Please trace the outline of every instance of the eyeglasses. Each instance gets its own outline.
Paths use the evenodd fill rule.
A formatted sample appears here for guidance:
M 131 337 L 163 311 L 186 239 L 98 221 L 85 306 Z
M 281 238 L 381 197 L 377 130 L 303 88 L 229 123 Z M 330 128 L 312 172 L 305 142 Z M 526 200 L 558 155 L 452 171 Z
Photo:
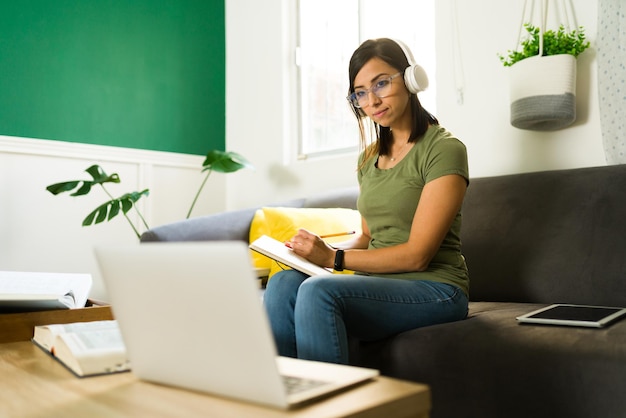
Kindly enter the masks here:
M 387 97 L 391 92 L 392 80 L 403 73 L 399 72 L 388 77 L 382 78 L 377 81 L 368 89 L 359 89 L 357 90 L 346 98 L 354 107 L 361 108 L 369 104 L 369 93 L 373 93 L 376 97 L 381 98 Z

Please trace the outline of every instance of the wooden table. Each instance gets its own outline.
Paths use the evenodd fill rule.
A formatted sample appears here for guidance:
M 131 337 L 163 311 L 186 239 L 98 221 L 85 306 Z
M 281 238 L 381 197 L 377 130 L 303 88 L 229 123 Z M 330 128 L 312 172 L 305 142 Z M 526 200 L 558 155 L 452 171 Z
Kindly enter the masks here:
M 64 417 L 230 417 L 234 418 L 249 417 L 261 418 L 270 417 L 304 417 L 427 418 L 430 410 L 430 392 L 429 386 L 382 377 L 316 403 L 289 412 L 151 383 L 139 380 L 131 373 L 126 373 L 84 378 L 77 378 L 53 358 L 29 341 L 0 344 L 0 417 Z

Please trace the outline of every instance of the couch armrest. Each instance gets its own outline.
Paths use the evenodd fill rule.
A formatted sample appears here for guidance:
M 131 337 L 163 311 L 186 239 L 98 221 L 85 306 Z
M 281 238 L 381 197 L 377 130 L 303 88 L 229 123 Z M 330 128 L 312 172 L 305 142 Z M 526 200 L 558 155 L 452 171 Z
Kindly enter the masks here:
M 250 225 L 257 208 L 250 208 L 246 209 L 225 212 L 188 219 L 175 222 L 155 227 L 143 233 L 140 239 L 141 242 L 167 241 L 201 241 L 224 240 L 239 240 L 247 242 L 249 238 Z

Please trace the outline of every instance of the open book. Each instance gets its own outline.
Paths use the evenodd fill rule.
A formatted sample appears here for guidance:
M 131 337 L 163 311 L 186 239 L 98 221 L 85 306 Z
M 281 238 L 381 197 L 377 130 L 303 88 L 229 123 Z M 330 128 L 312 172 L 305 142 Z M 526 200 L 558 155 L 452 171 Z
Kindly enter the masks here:
M 118 324 L 116 320 L 105 320 L 103 321 L 81 322 L 66 324 L 57 324 L 36 326 L 34 330 L 33 342 L 53 356 L 78 376 L 85 376 L 112 373 L 130 370 L 130 366 Z
M 81 308 L 85 306 L 92 284 L 92 278 L 90 274 L 62 273 L 28 272 L 0 271 L 0 312 L 6 312 L 33 311 L 53 309 Z
M 250 244 L 249 248 L 262 254 L 278 262 L 286 265 L 311 276 L 334 273 L 332 270 L 317 265 L 297 255 L 283 243 L 266 235 L 263 235 Z

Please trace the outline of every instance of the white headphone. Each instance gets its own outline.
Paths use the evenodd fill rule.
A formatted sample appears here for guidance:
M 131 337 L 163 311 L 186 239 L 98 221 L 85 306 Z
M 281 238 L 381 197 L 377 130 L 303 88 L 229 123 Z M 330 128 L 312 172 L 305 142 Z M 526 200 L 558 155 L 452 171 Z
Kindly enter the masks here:
M 396 39 L 393 39 L 400 47 L 405 55 L 409 63 L 409 67 L 405 68 L 404 77 L 405 84 L 409 92 L 416 94 L 427 89 L 429 84 L 427 75 L 424 69 L 416 63 L 410 50 L 403 42 Z

